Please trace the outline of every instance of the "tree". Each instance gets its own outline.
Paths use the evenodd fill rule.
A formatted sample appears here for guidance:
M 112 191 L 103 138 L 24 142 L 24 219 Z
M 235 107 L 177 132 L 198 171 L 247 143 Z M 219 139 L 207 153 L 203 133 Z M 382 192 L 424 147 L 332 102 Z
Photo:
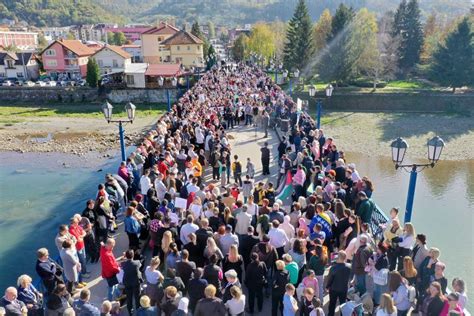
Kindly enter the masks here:
M 332 29 L 332 17 L 330 11 L 326 8 L 321 15 L 318 21 L 315 25 L 313 31 L 313 46 L 316 52 L 320 51 L 326 46 L 328 37 L 331 33 Z
M 456 29 L 447 36 L 445 44 L 440 45 L 433 55 L 433 59 L 430 71 L 432 80 L 442 85 L 452 87 L 454 93 L 456 88 L 474 83 L 474 41 L 473 43 L 474 35 L 471 23 L 466 16 L 458 25 Z
M 205 43 L 203 45 L 204 59 L 205 57 L 206 59 L 209 48 L 209 43 L 207 39 L 202 32 L 199 24 L 198 21 L 195 21 L 192 26 L 191 31 L 192 34 L 200 39 Z
M 406 0 L 402 0 L 398 8 L 394 18 L 393 37 L 400 36 L 399 59 L 399 67 L 404 74 L 408 74 L 411 70 L 420 60 L 420 54 L 423 43 L 423 32 L 420 20 L 420 10 L 417 0 L 410 0 L 407 4 Z
M 214 39 L 216 37 L 215 26 L 213 22 L 211 21 L 209 21 L 208 24 L 208 35 L 209 39 Z
M 106 36 L 104 40 L 104 42 L 107 42 L 108 44 L 115 45 L 115 42 L 114 33 L 109 31 L 106 34 Z
M 115 45 L 121 46 L 126 43 L 127 39 L 125 36 L 126 35 L 122 32 L 115 32 L 113 36 L 114 41 Z
M 97 87 L 99 79 L 100 73 L 99 67 L 95 59 L 93 58 L 89 58 L 87 65 L 87 70 L 86 81 L 89 86 L 93 88 Z
M 331 21 L 331 31 L 327 40 L 328 42 L 332 40 L 343 31 L 346 32 L 349 24 L 352 20 L 354 16 L 354 12 L 352 8 L 345 5 L 342 2 L 337 9 L 334 16 Z
M 215 50 L 213 46 L 214 45 L 210 45 L 207 53 L 208 59 L 206 67 L 207 70 L 210 70 L 217 62 L 217 58 Z
M 275 45 L 274 36 L 272 30 L 268 24 L 262 23 L 256 23 L 252 28 L 251 33 L 249 37 L 247 46 L 249 51 L 263 56 L 267 61 L 274 56 L 275 52 Z
M 248 37 L 244 34 L 242 32 L 237 38 L 234 42 L 234 43 L 231 50 L 233 58 L 237 61 L 243 61 L 246 57 L 248 41 Z
M 277 59 L 281 61 L 283 58 L 284 49 L 285 43 L 285 38 L 287 26 L 285 22 L 279 21 L 274 21 L 268 24 L 273 34 L 274 39 L 275 51 L 275 55 Z
M 350 32 L 351 24 L 354 14 L 352 9 L 342 4 L 338 8 L 332 20 L 332 29 L 326 47 L 321 52 L 317 65 L 317 69 L 321 78 L 326 81 L 335 81 L 336 86 L 340 83 L 348 80 L 353 72 L 353 63 L 354 61 L 349 58 L 350 42 Z
M 352 73 L 356 75 L 371 73 L 377 73 L 380 68 L 381 61 L 379 58 L 380 54 L 377 42 L 377 33 L 378 29 L 375 14 L 370 12 L 366 8 L 362 8 L 355 16 L 350 28 L 350 34 L 348 44 L 347 64 L 352 68 Z
M 48 44 L 48 42 L 44 36 L 45 35 L 40 34 L 38 37 L 38 48 L 39 50 L 43 50 Z
M 73 33 L 72 32 L 68 32 L 67 36 L 66 34 L 66 39 L 68 40 L 72 40 L 76 39 Z
M 298 68 L 300 69 L 304 68 L 312 54 L 312 44 L 311 40 L 312 24 L 308 11 L 305 0 L 299 0 L 293 16 L 289 22 L 287 30 L 285 47 L 284 50 L 284 56 L 283 60 L 286 67 L 290 69 Z

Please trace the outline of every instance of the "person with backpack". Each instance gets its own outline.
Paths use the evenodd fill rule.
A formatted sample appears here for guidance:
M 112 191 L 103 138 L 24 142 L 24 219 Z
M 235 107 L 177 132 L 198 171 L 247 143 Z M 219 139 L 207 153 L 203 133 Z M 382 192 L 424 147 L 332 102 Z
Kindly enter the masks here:
M 242 165 L 240 161 L 238 159 L 238 155 L 234 155 L 234 161 L 232 164 L 232 169 L 235 182 L 236 183 L 238 183 L 241 188 L 242 186 Z

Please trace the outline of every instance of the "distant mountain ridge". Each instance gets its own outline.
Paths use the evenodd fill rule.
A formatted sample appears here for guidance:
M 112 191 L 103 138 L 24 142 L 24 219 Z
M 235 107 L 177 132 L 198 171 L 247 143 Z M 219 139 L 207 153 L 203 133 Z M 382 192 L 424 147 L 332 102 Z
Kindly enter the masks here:
M 216 24 L 231 26 L 240 25 L 262 21 L 272 21 L 277 20 L 286 21 L 290 19 L 298 0 L 1 0 L 0 5 L 0 18 L 23 20 L 36 26 L 61 26 L 75 24 L 84 24 L 104 22 L 128 23 L 135 22 L 155 23 L 158 19 L 169 16 L 176 16 L 178 25 L 185 22 L 192 23 L 195 19 L 203 23 L 211 20 Z M 317 20 L 322 11 L 327 8 L 333 12 L 341 2 L 356 9 L 366 7 L 380 15 L 397 7 L 399 1 L 375 0 L 307 0 L 309 12 L 313 20 Z M 469 0 L 419 0 L 422 13 L 425 17 L 433 12 L 450 17 L 467 14 L 471 5 Z

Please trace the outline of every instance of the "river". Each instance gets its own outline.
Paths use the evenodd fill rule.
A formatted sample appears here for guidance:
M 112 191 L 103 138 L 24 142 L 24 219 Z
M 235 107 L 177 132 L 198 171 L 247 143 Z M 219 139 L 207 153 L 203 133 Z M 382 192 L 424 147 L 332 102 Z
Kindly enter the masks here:
M 97 183 L 101 182 L 106 172 L 116 171 L 118 161 L 113 159 L 91 166 L 77 161 L 69 155 L 53 154 L 26 154 L 0 153 L 0 206 L 0 258 L 0 290 L 15 283 L 18 276 L 22 273 L 34 275 L 35 251 L 40 247 L 49 247 L 53 256 L 57 254 L 53 241 L 59 224 L 68 222 L 71 215 L 82 211 L 87 199 L 95 195 Z M 441 260 L 447 264 L 446 274 L 449 280 L 456 276 L 462 278 L 466 281 L 468 292 L 474 293 L 473 269 L 474 265 L 474 246 L 472 229 L 474 222 L 472 210 L 474 206 L 474 161 L 457 162 L 441 160 L 434 169 L 426 169 L 419 175 L 415 197 L 413 216 L 412 220 L 418 233 L 426 233 L 429 246 L 435 246 L 441 249 Z M 388 211 L 392 206 L 399 206 L 402 211 L 406 202 L 409 174 L 402 170 L 395 170 L 390 158 L 347 153 L 348 161 L 355 162 L 361 175 L 366 175 L 373 180 L 375 187 L 373 198 L 384 211 Z M 474 305 L 470 303 L 470 311 Z

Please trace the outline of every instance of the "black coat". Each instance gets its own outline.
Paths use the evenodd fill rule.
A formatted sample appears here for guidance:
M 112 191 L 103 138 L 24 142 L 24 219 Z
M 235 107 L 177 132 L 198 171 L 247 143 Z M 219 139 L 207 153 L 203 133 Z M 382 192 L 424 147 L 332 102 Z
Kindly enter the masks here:
M 232 296 L 230 290 L 233 287 L 231 286 L 236 286 L 239 288 L 241 288 L 241 284 L 239 280 L 237 279 L 235 283 L 231 284 L 227 284 L 224 290 L 223 297 L 223 302 L 226 303 L 227 301 L 232 299 Z
M 276 270 L 274 275 L 272 287 L 272 295 L 284 295 L 286 286 L 290 281 L 289 275 L 288 271 L 284 270 Z
M 343 263 L 337 263 L 331 267 L 329 271 L 327 284 L 327 288 L 331 291 L 342 293 L 346 293 L 348 289 L 348 285 L 351 272 L 351 268 L 349 264 Z
M 208 284 L 207 280 L 203 279 L 198 279 L 194 278 L 189 281 L 188 288 L 189 303 L 189 307 L 193 312 L 194 310 L 196 305 L 199 300 L 205 297 L 204 291 Z
M 194 316 L 225 316 L 226 314 L 226 309 L 224 304 L 221 299 L 215 298 L 202 298 L 197 304 L 195 311 Z
M 246 270 L 245 281 L 245 285 L 249 288 L 255 288 L 262 287 L 265 285 L 266 281 L 267 271 L 267 267 L 264 262 L 256 261 L 252 261 L 248 266 Z
M 270 151 L 267 147 L 263 147 L 262 149 L 261 147 L 261 161 L 264 162 L 269 162 L 270 160 Z
M 220 267 L 216 265 L 209 264 L 204 267 L 203 276 L 203 278 L 207 280 L 209 284 L 211 284 L 215 286 L 218 292 L 221 288 L 221 282 L 219 278 L 219 274 L 222 273 Z
M 122 282 L 125 287 L 132 287 L 139 286 L 140 282 L 142 276 L 141 275 L 140 269 L 141 265 L 139 261 L 137 260 L 127 260 L 121 264 L 121 267 L 124 273 L 123 276 L 123 282 Z

